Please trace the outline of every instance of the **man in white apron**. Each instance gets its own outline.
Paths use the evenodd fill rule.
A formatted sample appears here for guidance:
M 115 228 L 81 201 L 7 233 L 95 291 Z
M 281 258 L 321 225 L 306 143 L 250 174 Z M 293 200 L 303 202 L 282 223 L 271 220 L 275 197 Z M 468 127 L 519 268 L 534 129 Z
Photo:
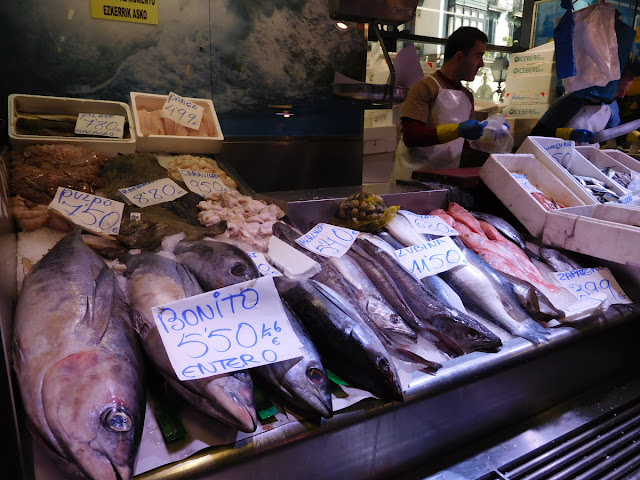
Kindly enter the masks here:
M 488 40 L 483 32 L 473 27 L 460 27 L 446 41 L 443 65 L 435 74 L 427 76 L 411 87 L 402 107 L 401 118 L 402 136 L 396 149 L 393 168 L 389 182 L 394 183 L 398 179 L 409 180 L 414 170 L 438 170 L 458 168 L 465 140 L 474 140 L 481 137 L 486 123 L 473 120 L 473 94 L 461 84 L 461 80 L 472 81 L 480 68 L 484 65 L 483 58 Z

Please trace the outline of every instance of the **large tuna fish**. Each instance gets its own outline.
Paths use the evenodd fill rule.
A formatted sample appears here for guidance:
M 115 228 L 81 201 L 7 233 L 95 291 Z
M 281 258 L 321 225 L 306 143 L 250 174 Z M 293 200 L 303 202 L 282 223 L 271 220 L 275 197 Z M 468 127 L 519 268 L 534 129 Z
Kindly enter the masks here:
M 143 425 L 145 400 L 143 362 L 127 305 L 113 273 L 100 258 L 82 242 L 80 230 L 75 230 L 58 242 L 38 263 L 24 281 L 15 316 L 13 361 L 26 413 L 35 433 L 57 457 L 70 477 L 111 480 L 130 479 Z
M 212 417 L 246 432 L 253 432 L 258 427 L 253 395 L 253 385 L 249 374 L 245 371 L 186 381 L 179 381 L 172 367 L 156 325 L 151 314 L 152 307 L 172 302 L 203 293 L 202 289 L 194 277 L 185 266 L 173 260 L 157 254 L 143 252 L 130 258 L 126 263 L 127 291 L 136 329 L 140 335 L 145 351 L 167 381 L 189 404 Z

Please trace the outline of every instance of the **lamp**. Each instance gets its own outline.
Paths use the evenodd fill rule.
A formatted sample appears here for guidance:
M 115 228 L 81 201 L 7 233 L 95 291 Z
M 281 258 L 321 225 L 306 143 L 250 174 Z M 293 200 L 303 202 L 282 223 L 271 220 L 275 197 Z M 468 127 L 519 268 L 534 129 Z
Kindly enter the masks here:
M 501 87 L 502 83 L 506 80 L 508 72 L 509 62 L 506 56 L 502 55 L 496 58 L 493 62 L 491 69 L 492 74 L 493 78 L 498 84 L 497 88 L 495 92 L 498 94 L 498 102 L 501 102 L 503 99 L 504 92 Z

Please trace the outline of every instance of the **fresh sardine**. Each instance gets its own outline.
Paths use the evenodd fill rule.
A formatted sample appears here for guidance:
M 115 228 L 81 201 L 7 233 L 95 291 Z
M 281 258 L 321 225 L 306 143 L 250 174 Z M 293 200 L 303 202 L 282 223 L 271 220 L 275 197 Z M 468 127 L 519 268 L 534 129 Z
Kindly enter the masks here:
M 161 255 L 143 252 L 130 258 L 127 262 L 124 274 L 127 279 L 127 291 L 136 329 L 139 334 L 146 352 L 165 379 L 189 404 L 212 417 L 246 432 L 253 432 L 257 426 L 257 418 L 254 402 L 252 381 L 248 373 L 244 371 L 187 381 L 182 381 L 176 376 L 151 313 L 153 307 L 203 293 L 202 289 L 194 277 L 185 266 Z
M 130 479 L 143 425 L 145 402 L 143 361 L 124 295 L 117 285 L 115 275 L 98 256 L 85 245 L 78 228 L 60 240 L 37 264 L 24 281 L 15 314 L 13 362 L 28 419 L 35 433 L 52 451 L 70 476 L 103 480 Z

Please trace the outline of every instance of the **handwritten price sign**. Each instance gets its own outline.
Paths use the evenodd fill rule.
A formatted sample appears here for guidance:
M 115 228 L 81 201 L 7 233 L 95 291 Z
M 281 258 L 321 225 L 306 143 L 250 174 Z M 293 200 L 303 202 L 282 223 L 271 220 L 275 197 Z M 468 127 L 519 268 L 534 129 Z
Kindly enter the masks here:
M 195 130 L 199 129 L 204 110 L 205 108 L 174 93 L 171 91 L 161 111 L 161 115 L 163 118 L 167 118 L 181 125 Z
M 258 269 L 262 276 L 280 276 L 283 274 L 281 272 L 271 266 L 267 260 L 264 254 L 257 252 L 247 252 L 248 255 L 252 260 Z
M 54 200 L 49 204 L 49 208 L 53 209 L 76 224 L 81 226 L 87 230 L 100 234 L 117 235 L 119 232 L 120 224 L 124 207 L 124 203 L 115 201 L 83 192 L 62 187 L 58 187 Z
M 176 375 L 182 380 L 192 380 L 254 367 L 293 358 L 300 356 L 301 345 L 288 320 L 271 276 L 245 282 L 152 308 L 152 313 L 162 340 Z
M 512 173 L 512 177 L 517 181 L 519 185 L 523 187 L 527 193 L 542 193 L 536 186 L 531 183 L 526 174 Z
M 139 207 L 145 207 L 174 200 L 187 194 L 187 191 L 182 188 L 170 179 L 165 178 L 130 187 L 119 189 L 120 194 L 131 203 Z
M 75 128 L 74 133 L 80 135 L 101 136 L 117 138 L 123 138 L 125 118 L 124 116 L 108 114 L 84 113 L 79 113 Z
M 567 288 L 579 298 L 591 297 L 598 295 L 605 294 L 608 302 L 612 304 L 627 303 L 632 303 L 616 281 L 609 269 L 602 267 L 590 268 L 564 272 L 553 272 L 553 279 L 561 286 Z
M 191 191 L 204 197 L 205 197 L 213 193 L 217 193 L 227 191 L 234 191 L 236 190 L 225 185 L 218 175 L 214 173 L 205 172 L 201 172 L 185 169 L 179 169 L 180 173 L 184 182 Z
M 340 257 L 347 252 L 357 237 L 359 232 L 351 229 L 323 223 L 319 223 L 311 230 L 296 240 L 298 244 L 313 252 L 326 257 Z
M 561 141 L 552 144 L 545 147 L 544 148 L 554 160 L 562 166 L 567 169 L 570 167 L 575 149 L 575 141 Z
M 439 217 L 434 215 L 419 215 L 409 211 L 403 210 L 399 210 L 399 213 L 409 220 L 417 232 L 421 234 L 428 234 L 440 236 L 450 236 L 459 235 L 459 233 L 445 222 Z
M 397 261 L 408 271 L 417 278 L 420 279 L 446 271 L 456 266 L 468 264 L 466 259 L 460 250 L 453 242 L 450 237 L 442 237 L 425 243 L 401 249 L 394 251 L 394 255 Z

